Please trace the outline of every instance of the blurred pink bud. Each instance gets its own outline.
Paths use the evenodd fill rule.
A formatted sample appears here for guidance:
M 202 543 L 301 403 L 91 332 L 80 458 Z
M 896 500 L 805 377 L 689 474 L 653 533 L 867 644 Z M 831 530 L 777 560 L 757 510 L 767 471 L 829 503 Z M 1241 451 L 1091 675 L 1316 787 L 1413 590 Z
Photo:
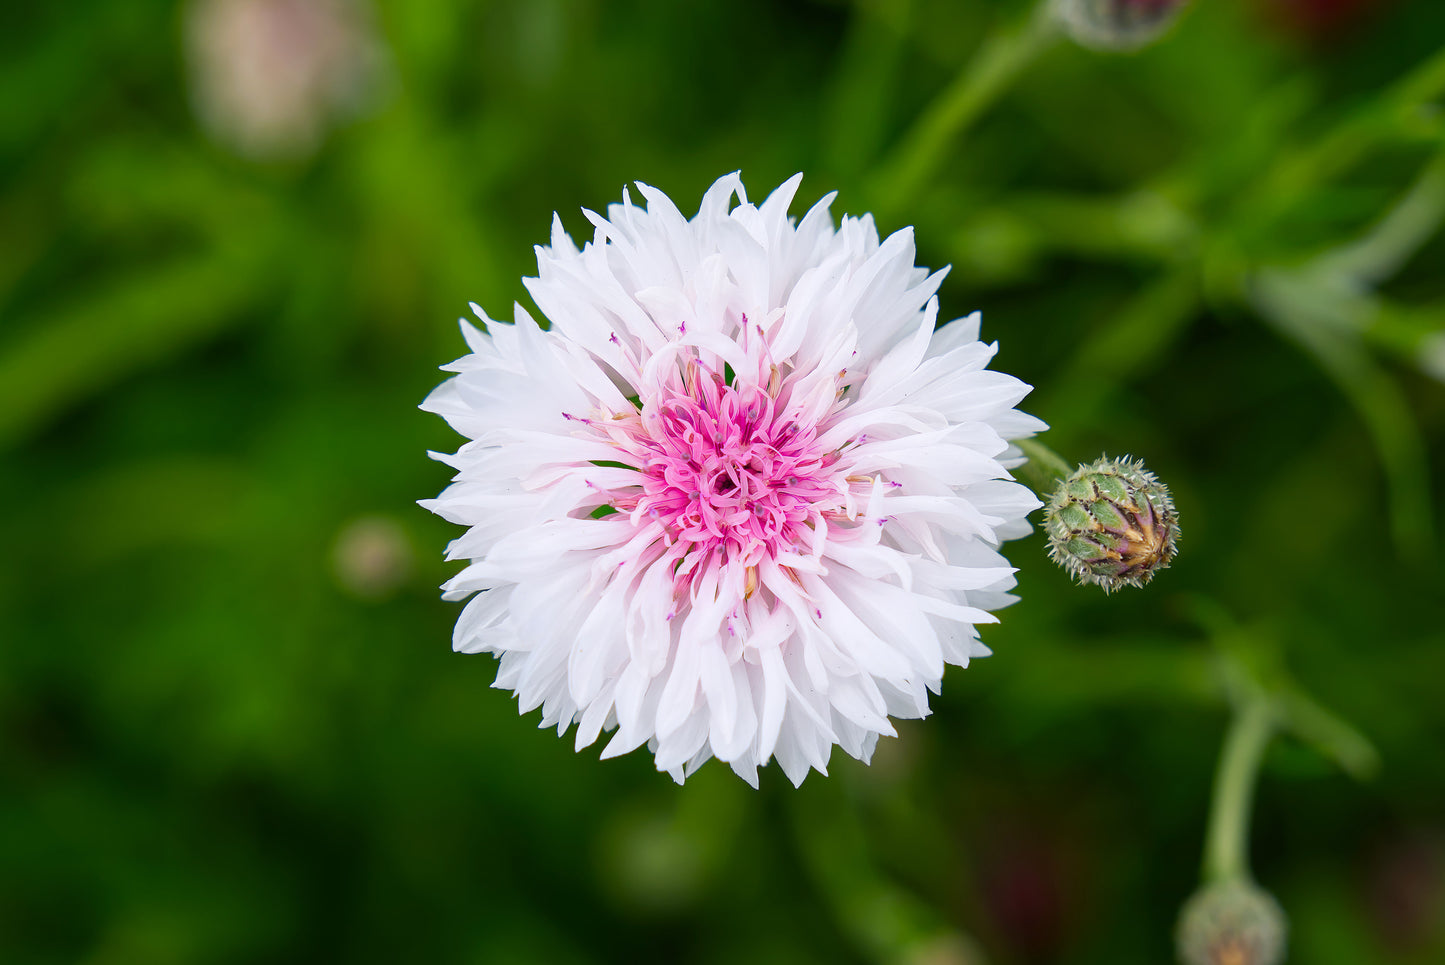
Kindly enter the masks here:
M 379 601 L 394 595 L 409 579 L 414 569 L 414 553 L 411 542 L 402 526 L 392 518 L 383 516 L 361 516 L 346 524 L 337 535 L 332 552 L 334 574 L 338 584 L 349 594 L 362 600 Z
M 373 100 L 382 61 L 381 50 L 363 9 L 353 0 L 196 0 L 188 12 L 187 33 L 194 105 L 202 121 L 215 139 L 243 155 L 259 159 L 301 158 L 315 152 L 329 127 L 341 118 L 358 113 Z

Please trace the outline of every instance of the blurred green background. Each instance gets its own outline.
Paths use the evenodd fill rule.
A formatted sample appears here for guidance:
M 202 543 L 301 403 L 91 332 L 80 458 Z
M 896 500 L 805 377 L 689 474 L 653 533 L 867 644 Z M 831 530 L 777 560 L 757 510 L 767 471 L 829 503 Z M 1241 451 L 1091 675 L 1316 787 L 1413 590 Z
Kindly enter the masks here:
M 1175 913 L 1196 885 L 1212 775 L 1230 709 L 1222 660 L 1241 660 L 1329 708 L 1318 734 L 1275 740 L 1260 775 L 1252 865 L 1291 916 L 1293 962 L 1325 964 L 1445 962 L 1445 595 L 1437 548 L 1445 471 L 1445 115 L 1445 8 L 1431 0 L 1199 0 L 1163 41 L 1127 57 L 1024 34 L 1028 4 L 979 0 L 379 2 L 369 10 L 296 0 L 90 0 L 6 7 L 0 50 L 0 961 L 11 963 L 373 962 L 1156 963 L 1171 961 Z M 841 754 L 796 792 L 770 767 L 756 793 L 715 762 L 679 789 L 641 753 L 605 763 L 519 717 L 489 658 L 452 654 L 441 550 L 457 531 L 413 506 L 449 478 L 425 453 L 460 441 L 416 406 L 463 347 L 453 321 L 472 299 L 505 318 L 556 208 L 574 234 L 632 178 L 658 185 L 690 213 L 712 179 L 740 167 L 756 201 L 795 170 L 807 173 L 797 207 L 837 188 L 836 213 L 875 210 L 884 232 L 915 223 L 921 264 L 955 266 L 941 293 L 945 318 L 980 308 L 1001 367 L 1038 387 L 1024 406 L 1055 426 L 1047 441 L 1072 459 L 1133 452 L 1172 485 L 1183 517 L 1183 555 L 1151 587 L 1110 597 L 1071 586 L 1033 537 L 1010 546 L 1023 600 L 983 635 L 997 656 L 948 675 L 932 719 L 905 723 L 868 769 Z

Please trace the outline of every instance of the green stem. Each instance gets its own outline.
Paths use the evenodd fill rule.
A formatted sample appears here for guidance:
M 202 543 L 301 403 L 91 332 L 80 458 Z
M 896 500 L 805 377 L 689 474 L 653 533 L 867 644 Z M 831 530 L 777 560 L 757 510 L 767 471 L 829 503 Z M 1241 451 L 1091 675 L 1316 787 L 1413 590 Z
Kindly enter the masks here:
M 1248 857 L 1249 826 L 1254 787 L 1262 757 L 1274 729 L 1275 715 L 1272 703 L 1263 693 L 1253 692 L 1236 711 L 1226 738 L 1218 766 L 1205 845 L 1204 872 L 1206 881 L 1244 880 L 1249 878 Z
M 1024 24 L 993 32 L 945 90 L 931 103 L 903 136 L 897 150 L 881 165 L 877 183 L 877 209 L 894 214 L 907 206 L 935 171 L 949 145 L 997 100 L 1056 35 L 1050 0 L 1042 0 Z
M 1050 448 L 1034 439 L 1022 439 L 1014 441 L 1029 461 L 1015 471 L 1017 476 L 1040 496 L 1045 497 L 1052 492 L 1058 483 L 1072 474 L 1074 468 Z

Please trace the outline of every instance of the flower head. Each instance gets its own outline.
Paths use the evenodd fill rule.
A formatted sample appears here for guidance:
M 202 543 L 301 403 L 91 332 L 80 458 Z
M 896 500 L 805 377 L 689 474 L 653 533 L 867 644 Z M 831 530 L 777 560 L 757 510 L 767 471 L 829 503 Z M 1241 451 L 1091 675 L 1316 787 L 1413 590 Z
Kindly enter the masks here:
M 935 331 L 940 273 L 916 269 L 910 230 L 880 241 L 870 217 L 831 221 L 828 196 L 796 223 L 786 214 L 798 176 L 754 207 L 736 174 L 715 183 L 690 221 L 659 191 L 640 184 L 645 210 L 625 197 L 604 216 L 586 212 L 597 234 L 579 250 L 555 219 L 550 247 L 538 248 L 539 273 L 525 284 L 551 325 L 545 331 L 518 305 L 514 324 L 495 323 L 474 306 L 487 331 L 461 323 L 471 351 L 423 404 L 473 441 L 443 459 L 458 471 L 452 486 L 423 506 L 469 529 L 448 552 L 471 563 L 443 587 L 448 600 L 473 596 L 456 623 L 455 649 L 500 655 L 497 686 L 515 690 L 523 713 L 542 706 L 543 726 L 576 727 L 578 749 L 615 727 L 603 757 L 648 745 L 677 781 L 714 756 L 756 784 L 756 768 L 774 757 L 794 784 L 826 764 L 834 743 L 865 761 L 892 717 L 923 717 L 945 667 L 987 653 L 974 629 L 1008 601 L 1013 571 L 996 549 L 1001 540 L 1025 534 L 1037 499 L 1006 472 L 1022 458 L 1008 442 L 1044 427 L 1013 408 L 1030 388 L 1011 376 L 985 370 L 996 348 L 979 342 L 976 314 Z

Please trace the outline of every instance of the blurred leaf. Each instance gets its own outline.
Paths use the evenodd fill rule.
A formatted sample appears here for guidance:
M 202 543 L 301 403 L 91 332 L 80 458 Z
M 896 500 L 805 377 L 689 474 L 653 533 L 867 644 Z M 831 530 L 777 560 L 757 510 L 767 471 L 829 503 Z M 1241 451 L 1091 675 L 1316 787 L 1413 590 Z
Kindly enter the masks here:
M 1285 724 L 1293 734 L 1333 761 L 1348 774 L 1358 780 L 1373 778 L 1380 768 L 1380 757 L 1373 745 L 1351 725 L 1320 706 L 1309 696 L 1294 689 L 1288 689 L 1279 696 Z
M 1066 435 L 1089 423 L 1111 402 L 1111 395 L 1125 388 L 1131 378 L 1157 363 L 1183 335 L 1199 309 L 1199 282 L 1192 266 L 1185 265 L 1162 274 L 1107 317 L 1100 331 L 1085 333 L 1062 370 L 1043 391 L 1042 398 L 1031 406 Z
M 133 371 L 165 361 L 242 319 L 238 308 L 252 298 L 262 279 L 263 263 L 233 252 L 215 252 L 183 260 L 148 273 L 113 281 L 108 288 L 34 323 L 21 338 L 0 343 L 0 449 L 10 447 L 66 408 L 122 380 Z
M 790 801 L 791 822 L 812 880 L 832 907 L 838 927 L 850 936 L 868 960 L 884 965 L 922 965 L 940 959 L 952 965 L 982 965 L 985 960 L 972 939 L 943 923 L 936 911 L 879 872 L 867 855 L 867 834 L 858 817 L 855 801 L 836 791 L 827 792 L 831 800 L 820 800 L 819 793 L 810 788 Z

